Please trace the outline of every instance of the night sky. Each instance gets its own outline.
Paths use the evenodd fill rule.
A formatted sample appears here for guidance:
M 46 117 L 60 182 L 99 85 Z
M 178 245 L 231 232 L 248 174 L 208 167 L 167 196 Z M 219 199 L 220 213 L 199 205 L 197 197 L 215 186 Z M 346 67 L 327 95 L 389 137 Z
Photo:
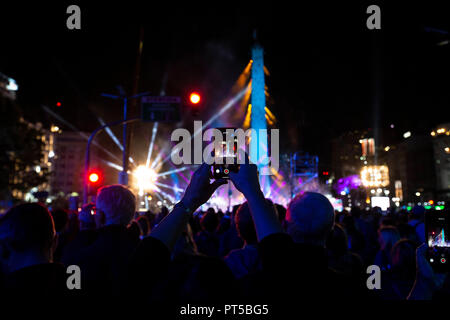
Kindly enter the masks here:
M 89 132 L 98 126 L 97 115 L 110 122 L 122 116 L 120 103 L 100 97 L 101 92 L 117 93 L 116 86 L 121 85 L 131 93 L 135 68 L 140 27 L 144 27 L 144 44 L 139 92 L 149 91 L 158 96 L 161 89 L 163 76 L 167 76 L 166 94 L 184 96 L 191 90 L 199 90 L 204 97 L 205 107 L 198 116 L 205 121 L 223 100 L 250 58 L 253 30 L 257 28 L 259 41 L 265 47 L 265 64 L 271 74 L 266 80 L 272 100 L 269 106 L 278 119 L 283 150 L 305 150 L 329 158 L 330 138 L 348 130 L 379 127 L 386 128 L 393 122 L 400 137 L 404 131 L 427 132 L 434 125 L 449 121 L 448 110 L 450 103 L 450 45 L 436 46 L 439 42 L 449 38 L 445 35 L 424 31 L 427 26 L 447 31 L 450 12 L 441 4 L 428 1 L 392 3 L 344 1 L 307 5 L 300 2 L 294 7 L 283 5 L 264 5 L 256 12 L 248 5 L 220 1 L 215 5 L 184 4 L 183 8 L 175 4 L 159 5 L 152 1 L 144 6 L 128 2 L 96 4 L 85 1 L 48 4 L 42 2 L 2 5 L 0 20 L 1 29 L 0 72 L 16 79 L 19 86 L 18 102 L 29 119 L 49 123 L 52 119 L 40 107 L 45 104 L 80 129 Z M 368 4 L 379 4 L 382 12 L 382 30 L 366 29 L 366 9 Z M 66 7 L 71 4 L 80 4 L 82 30 L 66 29 Z M 55 107 L 58 100 L 63 104 L 60 108 Z

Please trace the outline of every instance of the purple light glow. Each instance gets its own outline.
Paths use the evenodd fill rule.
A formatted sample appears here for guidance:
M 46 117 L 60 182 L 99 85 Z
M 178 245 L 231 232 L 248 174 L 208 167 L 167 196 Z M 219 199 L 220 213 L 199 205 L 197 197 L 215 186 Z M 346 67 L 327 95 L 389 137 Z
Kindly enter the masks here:
M 359 175 L 352 175 L 347 177 L 339 179 L 337 182 L 334 187 L 335 191 L 339 194 L 346 189 L 349 190 L 356 189 L 361 185 L 361 181 Z

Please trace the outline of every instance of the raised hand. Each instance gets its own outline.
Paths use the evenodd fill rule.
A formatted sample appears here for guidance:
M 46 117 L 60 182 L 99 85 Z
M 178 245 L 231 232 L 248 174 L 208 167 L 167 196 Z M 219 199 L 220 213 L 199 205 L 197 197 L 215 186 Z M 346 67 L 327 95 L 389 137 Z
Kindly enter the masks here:
M 251 192 L 255 193 L 257 192 L 261 192 L 261 188 L 259 183 L 257 166 L 249 162 L 248 156 L 249 155 L 245 154 L 245 164 L 241 164 L 238 173 L 232 172 L 229 173 L 230 178 L 237 190 L 238 190 L 242 193 L 247 197 Z
M 422 244 L 421 246 L 417 248 L 416 253 L 417 279 L 421 281 L 427 282 L 431 285 L 433 290 L 438 289 L 442 287 L 445 280 L 446 274 L 439 273 L 435 273 L 428 261 L 426 257 L 427 248 L 426 244 Z
M 194 173 L 189 184 L 181 201 L 185 206 L 193 210 L 197 209 L 200 206 L 209 200 L 209 199 L 218 187 L 222 185 L 227 183 L 227 179 L 220 179 L 210 182 L 211 176 L 211 166 L 205 163 L 203 163 Z
M 409 300 L 431 300 L 435 291 L 439 289 L 443 286 L 446 276 L 446 274 L 435 273 L 431 266 L 427 260 L 426 255 L 427 248 L 426 244 L 422 244 L 416 251 L 416 277 L 414 285 L 408 297 Z

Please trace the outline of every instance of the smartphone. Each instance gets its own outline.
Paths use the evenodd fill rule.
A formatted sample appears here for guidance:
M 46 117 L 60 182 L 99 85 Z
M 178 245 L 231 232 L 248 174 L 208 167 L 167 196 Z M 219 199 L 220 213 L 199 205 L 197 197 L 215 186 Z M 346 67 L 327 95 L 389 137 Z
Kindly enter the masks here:
M 427 254 L 427 259 L 435 272 L 441 273 L 450 271 L 450 241 L 449 236 L 450 228 L 449 210 L 442 211 L 434 210 L 425 213 L 425 225 L 426 239 L 428 247 Z
M 220 146 L 214 153 L 215 162 L 212 167 L 214 179 L 229 179 L 229 172 L 238 172 L 239 168 L 237 161 L 238 158 L 237 153 L 237 138 L 234 134 L 236 128 L 216 128 L 222 132 L 222 141 Z M 232 129 L 231 137 L 227 137 L 227 129 Z M 222 164 L 217 164 L 216 162 L 220 157 Z

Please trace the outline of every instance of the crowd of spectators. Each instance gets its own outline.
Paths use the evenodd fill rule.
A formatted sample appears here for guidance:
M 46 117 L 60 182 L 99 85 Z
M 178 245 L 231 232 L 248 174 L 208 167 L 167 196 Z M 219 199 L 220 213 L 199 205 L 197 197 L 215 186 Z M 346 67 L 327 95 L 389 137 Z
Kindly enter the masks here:
M 411 212 L 403 210 L 382 213 L 378 207 L 368 210 L 354 208 L 349 212 L 335 212 L 329 200 L 321 194 L 313 192 L 303 192 L 297 195 L 286 208 L 265 198 L 259 185 L 256 166 L 249 164 L 242 165 L 238 173 L 230 173 L 231 179 L 210 181 L 210 167 L 204 164 L 194 174 L 181 200 L 170 212 L 164 207 L 157 213 L 136 214 L 136 198 L 128 188 L 120 185 L 104 186 L 97 192 L 96 203 L 85 204 L 78 213 L 59 209 L 49 212 L 44 205 L 36 203 L 21 204 L 10 209 L 0 220 L 0 288 L 11 295 L 55 296 L 124 297 L 145 302 L 197 303 L 231 301 L 259 302 L 298 301 L 298 299 L 369 300 L 444 299 L 448 297 L 450 287 L 444 275 L 434 273 L 425 259 L 424 232 L 423 220 L 426 209 L 417 205 Z M 210 208 L 205 211 L 199 209 L 222 184 L 232 183 L 247 200 L 226 213 Z M 67 277 L 66 268 L 71 265 L 79 266 L 81 273 L 81 290 L 68 290 L 66 283 Z M 371 265 L 378 265 L 381 271 L 381 289 L 371 291 L 367 285 L 367 267 Z

